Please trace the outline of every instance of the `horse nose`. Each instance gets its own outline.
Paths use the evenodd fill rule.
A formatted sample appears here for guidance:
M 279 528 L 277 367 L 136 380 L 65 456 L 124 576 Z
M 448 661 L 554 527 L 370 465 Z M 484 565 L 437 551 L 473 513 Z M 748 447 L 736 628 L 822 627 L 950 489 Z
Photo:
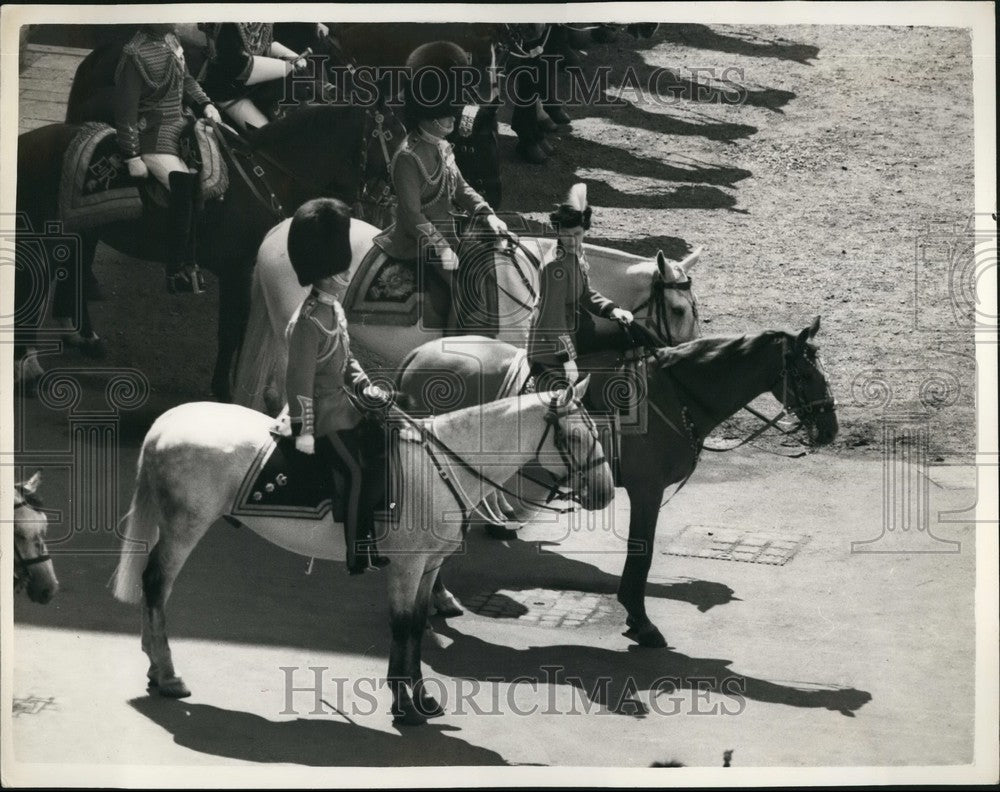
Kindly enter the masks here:
M 58 590 L 58 583 L 54 583 L 41 589 L 32 599 L 40 604 L 46 604 L 52 600 Z

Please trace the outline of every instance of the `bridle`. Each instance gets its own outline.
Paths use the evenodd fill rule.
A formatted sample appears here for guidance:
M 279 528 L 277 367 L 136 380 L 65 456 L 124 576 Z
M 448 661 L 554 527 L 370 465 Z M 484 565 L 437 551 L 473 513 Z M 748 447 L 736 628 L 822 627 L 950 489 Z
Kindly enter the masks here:
M 801 350 L 789 349 L 787 338 L 782 338 L 783 360 L 782 370 L 769 389 L 771 392 L 778 390 L 780 382 L 782 410 L 770 420 L 758 411 L 748 406 L 743 408 L 761 421 L 763 425 L 734 445 L 722 448 L 707 446 L 702 446 L 707 450 L 719 453 L 728 452 L 751 442 L 771 428 L 776 428 L 783 436 L 791 437 L 805 427 L 808 433 L 810 428 L 814 428 L 822 415 L 835 412 L 836 402 L 830 393 L 828 383 L 825 389 L 825 395 L 819 399 L 806 399 L 804 391 L 805 379 L 800 370 L 799 359 L 808 360 L 804 346 Z M 781 426 L 780 421 L 792 414 L 797 419 L 797 423 Z M 798 452 L 792 455 L 778 454 L 782 456 L 800 457 L 806 452 Z M 814 352 L 817 358 L 813 365 L 819 367 L 818 352 Z
M 666 282 L 659 273 L 651 285 L 649 296 L 632 310 L 635 315 L 646 308 L 651 315 L 647 317 L 647 327 L 651 319 L 653 326 L 651 330 L 664 342 L 663 346 L 676 346 L 677 342 L 672 334 L 667 314 L 666 289 L 691 292 L 691 303 L 695 322 L 698 318 L 697 303 L 692 290 L 692 280 L 678 281 Z
M 390 408 L 390 414 L 400 419 L 416 431 L 416 441 L 421 444 L 461 509 L 466 525 L 470 516 L 479 511 L 478 500 L 467 495 L 451 473 L 449 468 L 456 467 L 470 474 L 477 480 L 534 508 L 560 513 L 567 510 L 548 505 L 555 498 L 580 501 L 576 492 L 562 492 L 559 487 L 575 473 L 581 478 L 606 461 L 604 455 L 595 453 L 599 443 L 599 436 L 596 425 L 575 398 L 572 404 L 580 408 L 578 413 L 583 419 L 589 431 L 591 441 L 585 462 L 581 463 L 574 459 L 563 422 L 573 411 L 569 410 L 563 415 L 559 404 L 559 396 L 555 394 L 547 408 L 545 419 L 546 426 L 529 463 L 536 463 L 556 479 L 545 502 L 528 500 L 483 473 L 440 439 L 434 431 L 434 418 L 419 420 L 411 417 L 395 406 Z M 560 479 L 542 463 L 541 456 L 550 432 L 553 433 L 553 442 L 566 473 Z
M 29 584 L 31 580 L 31 567 L 51 560 L 51 556 L 48 553 L 46 548 L 41 555 L 30 558 L 25 558 L 18 547 L 17 541 L 15 536 L 14 543 L 14 591 L 17 592 Z M 26 503 L 15 504 L 14 509 L 29 508 Z

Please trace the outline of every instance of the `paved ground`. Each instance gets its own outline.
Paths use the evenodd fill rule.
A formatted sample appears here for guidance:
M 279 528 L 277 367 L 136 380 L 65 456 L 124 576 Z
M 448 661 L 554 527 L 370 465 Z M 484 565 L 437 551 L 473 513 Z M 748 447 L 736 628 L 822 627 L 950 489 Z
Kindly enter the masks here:
M 152 418 L 174 403 L 199 397 L 208 383 L 214 306 L 160 296 L 157 268 L 104 255 L 97 270 L 110 300 L 95 307 L 95 320 L 109 338 L 111 355 L 103 372 L 67 354 L 47 360 L 83 385 L 80 405 L 18 401 L 20 460 L 48 458 L 43 496 L 54 510 L 53 547 L 64 590 L 48 607 L 16 602 L 13 739 L 17 760 L 27 762 L 193 765 L 603 765 L 641 767 L 669 760 L 716 768 L 731 750 L 733 766 L 962 764 L 972 759 L 975 532 L 968 510 L 976 501 L 971 466 L 935 464 L 966 452 L 969 427 L 944 408 L 930 415 L 960 429 L 933 438 L 946 452 L 909 459 L 841 450 L 790 461 L 757 449 L 707 457 L 689 486 L 662 512 L 648 610 L 671 644 L 667 650 L 639 650 L 621 635 L 623 613 L 613 599 L 629 505 L 621 490 L 612 510 L 588 525 L 534 525 L 508 544 L 471 536 L 467 553 L 450 562 L 447 579 L 471 612 L 436 624 L 424 654 L 430 677 L 441 682 L 447 716 L 422 729 L 398 731 L 389 723 L 387 692 L 375 687 L 385 671 L 388 634 L 381 579 L 350 579 L 335 565 L 318 563 L 307 577 L 305 561 L 225 526 L 216 526 L 189 561 L 169 608 L 175 660 L 195 695 L 181 703 L 146 696 L 137 610 L 115 603 L 105 586 L 115 563 L 113 526 L 127 500 L 138 446 Z M 742 172 L 734 167 L 722 186 L 684 185 L 648 199 L 640 172 L 683 182 L 676 164 L 625 160 L 658 133 L 689 155 L 736 164 L 770 156 L 796 137 L 779 124 L 826 116 L 821 92 L 805 47 L 761 44 L 705 29 L 697 47 L 670 38 L 664 58 L 701 57 L 729 41 L 741 42 L 731 57 L 753 68 L 783 57 L 780 82 L 801 93 L 798 107 L 780 89 L 763 91 L 778 107 L 705 108 L 705 116 L 680 103 L 657 117 L 657 122 L 619 139 L 620 107 L 577 124 L 560 155 L 587 164 L 586 178 L 604 179 L 605 233 L 617 243 L 644 229 L 688 229 L 690 240 L 725 242 L 747 267 L 705 272 L 699 284 L 706 316 L 720 333 L 808 317 L 830 268 L 793 265 L 787 281 L 775 277 L 774 258 L 746 252 L 764 218 L 784 217 L 805 235 L 816 229 L 780 200 L 840 173 L 814 138 L 790 187 L 768 168 L 735 191 Z M 22 128 L 56 119 L 74 54 L 35 47 L 22 83 Z M 100 416 L 108 377 L 125 368 L 139 369 L 150 377 L 146 402 L 107 419 Z M 510 163 L 504 177 L 528 190 L 533 209 L 542 209 L 574 173 L 560 168 L 554 181 Z M 880 412 L 848 399 L 855 371 L 836 355 L 847 434 L 863 421 L 877 426 Z M 787 35 L 814 41 L 835 60 L 861 56 L 865 41 L 797 28 Z M 82 467 L 106 480 L 111 499 L 89 507 L 71 473 Z M 638 244 L 681 252 L 687 243 L 675 236 L 644 236 Z M 287 696 L 287 684 L 313 686 L 313 668 L 322 669 L 321 703 L 307 689 Z M 853 320 L 837 300 L 825 307 L 843 333 Z M 827 62 L 825 75 L 843 90 L 851 75 Z M 770 241 L 791 262 L 790 233 Z M 100 432 L 112 439 L 113 454 L 98 456 Z M 892 427 L 925 432 L 925 417 Z M 882 37 L 900 45 L 903 33 L 886 29 Z M 968 392 L 954 409 L 968 417 Z M 152 331 L 136 332 L 139 313 Z M 769 283 L 762 295 L 746 285 Z M 855 233 L 846 219 L 837 234 Z

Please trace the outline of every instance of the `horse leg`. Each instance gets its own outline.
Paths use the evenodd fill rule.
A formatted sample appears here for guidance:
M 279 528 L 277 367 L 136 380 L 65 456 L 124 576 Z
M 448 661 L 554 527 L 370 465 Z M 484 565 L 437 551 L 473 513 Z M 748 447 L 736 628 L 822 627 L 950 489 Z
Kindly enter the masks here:
M 657 518 L 659 513 L 659 500 L 662 490 L 655 487 L 627 486 L 630 502 L 630 519 L 627 557 L 620 581 L 617 598 L 627 611 L 627 630 L 623 634 L 643 647 L 662 648 L 668 645 L 658 629 L 648 618 L 645 608 L 645 588 L 652 560 Z
M 416 699 L 415 703 L 418 714 L 427 719 L 443 716 L 444 712 L 437 700 L 427 692 L 422 675 L 421 647 L 427 621 L 432 589 L 438 578 L 440 558 L 435 565 L 426 568 L 420 582 L 417 593 L 407 650 L 407 668 L 411 689 Z
M 232 402 L 231 371 L 247 325 L 250 309 L 252 267 L 248 266 L 240 267 L 239 263 L 229 262 L 218 269 L 220 286 L 218 328 L 218 345 L 217 356 L 211 384 L 212 393 L 220 402 Z
M 91 271 L 98 241 L 95 234 L 84 234 L 79 237 L 78 258 L 74 261 L 68 261 L 54 272 L 55 284 L 52 310 L 54 319 L 66 330 L 62 338 L 68 345 L 76 348 L 85 355 L 92 358 L 103 358 L 106 352 L 104 342 L 94 331 L 89 312 L 85 279 Z
M 165 607 L 175 580 L 192 549 L 207 529 L 207 525 L 199 529 L 191 524 L 186 531 L 177 529 L 177 523 L 171 523 L 163 532 L 160 539 L 151 551 L 142 577 L 143 595 L 142 648 L 151 661 L 147 674 L 150 688 L 156 689 L 162 697 L 181 698 L 190 696 L 190 691 L 175 671 L 166 631 Z M 182 536 L 185 542 L 179 541 Z
M 431 596 L 434 609 L 437 615 L 447 618 L 450 617 L 457 617 L 463 615 L 464 611 L 455 595 L 447 589 L 441 577 L 440 567 L 434 574 L 434 580 L 432 586 Z
M 424 619 L 417 620 L 417 600 L 425 568 L 425 559 L 415 556 L 393 558 L 388 582 L 389 594 L 391 639 L 387 680 L 393 699 L 392 709 L 393 722 L 400 725 L 421 725 L 428 719 L 419 710 L 411 697 L 409 688 L 411 660 L 410 644 L 415 622 L 419 622 L 422 633 Z

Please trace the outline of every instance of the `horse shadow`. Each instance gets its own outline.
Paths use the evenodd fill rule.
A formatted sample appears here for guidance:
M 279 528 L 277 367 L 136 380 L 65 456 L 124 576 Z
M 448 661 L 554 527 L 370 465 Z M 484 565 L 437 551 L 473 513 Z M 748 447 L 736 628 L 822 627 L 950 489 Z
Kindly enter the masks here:
M 761 58 L 772 58 L 793 61 L 806 66 L 818 56 L 819 48 L 814 45 L 801 44 L 778 36 L 772 39 L 766 39 L 748 34 L 739 36 L 722 34 L 705 24 L 679 23 L 677 24 L 661 24 L 651 40 L 642 43 L 645 49 L 660 43 L 670 43 L 702 49 Z
M 503 766 L 508 764 L 500 754 L 446 734 L 459 729 L 443 725 L 430 724 L 420 729 L 410 729 L 394 734 L 338 720 L 322 718 L 273 721 L 256 714 L 152 696 L 129 700 L 130 706 L 172 735 L 176 744 L 199 753 L 259 763 L 275 763 L 325 767 L 339 766 L 372 767 L 446 765 L 450 766 L 475 765 Z
M 441 619 L 434 626 L 436 632 L 451 640 L 446 648 L 431 645 L 424 651 L 424 661 L 439 674 L 488 682 L 536 681 L 540 684 L 561 684 L 571 686 L 591 704 L 606 708 L 612 713 L 642 718 L 653 712 L 660 714 L 683 705 L 674 700 L 666 703 L 659 700 L 661 696 L 683 690 L 693 691 L 696 695 L 691 707 L 704 707 L 700 714 L 724 712 L 730 714 L 742 713 L 747 700 L 802 708 L 825 709 L 849 717 L 873 698 L 869 692 L 848 687 L 824 684 L 785 684 L 747 676 L 731 669 L 732 660 L 690 657 L 672 649 L 652 650 L 630 646 L 626 652 L 575 644 L 536 646 L 520 649 L 496 644 L 460 632 Z M 710 693 L 726 697 L 727 702 L 706 700 L 697 696 Z M 649 705 L 636 697 L 642 691 L 650 694 Z
M 481 594 L 484 568 L 516 570 L 503 585 L 509 590 L 521 591 L 540 588 L 601 594 L 616 594 L 620 576 L 605 572 L 589 563 L 547 550 L 551 546 L 558 546 L 559 542 L 510 540 L 502 542 L 477 536 L 473 532 L 466 541 L 465 552 L 452 558 L 445 567 L 447 586 L 461 599 Z M 722 583 L 688 578 L 680 578 L 670 582 L 649 581 L 646 586 L 646 596 L 689 603 L 702 612 L 739 600 L 732 588 Z

